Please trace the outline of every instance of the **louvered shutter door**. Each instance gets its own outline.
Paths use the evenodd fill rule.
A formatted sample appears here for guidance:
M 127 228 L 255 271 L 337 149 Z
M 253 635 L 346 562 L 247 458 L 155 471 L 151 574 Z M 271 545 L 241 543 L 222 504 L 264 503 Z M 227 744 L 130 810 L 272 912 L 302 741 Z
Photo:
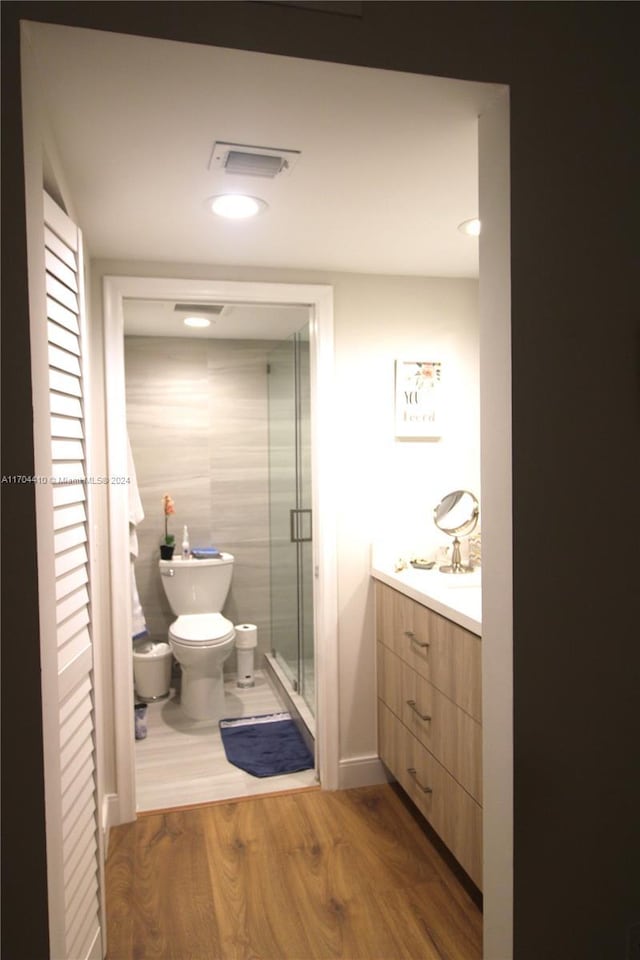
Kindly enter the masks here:
M 48 344 L 51 458 L 51 524 L 53 567 L 50 573 L 55 585 L 55 629 L 48 635 L 57 648 L 57 726 L 59 753 L 57 769 L 51 769 L 51 760 L 46 773 L 51 953 L 58 960 L 97 960 L 102 956 L 100 856 L 98 826 L 95 759 L 92 634 L 91 630 L 89 524 L 87 514 L 87 471 L 85 439 L 83 352 L 84 314 L 80 231 L 45 193 L 46 328 Z

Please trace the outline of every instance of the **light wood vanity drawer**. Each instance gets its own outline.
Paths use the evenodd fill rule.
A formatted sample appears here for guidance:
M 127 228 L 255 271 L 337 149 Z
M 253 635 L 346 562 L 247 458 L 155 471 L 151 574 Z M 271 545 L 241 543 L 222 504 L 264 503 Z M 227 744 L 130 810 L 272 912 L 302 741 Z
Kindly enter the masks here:
M 482 809 L 432 755 L 404 726 L 385 704 L 379 701 L 379 749 L 381 758 L 400 784 L 478 887 L 482 889 Z
M 480 724 L 463 711 L 384 645 L 378 642 L 378 685 L 379 697 L 417 738 L 473 797 L 478 803 L 482 804 L 482 764 L 481 760 L 482 730 Z
M 384 584 L 377 582 L 375 587 L 376 599 L 376 629 L 378 639 L 442 692 L 478 721 L 481 722 L 481 641 L 479 637 Z

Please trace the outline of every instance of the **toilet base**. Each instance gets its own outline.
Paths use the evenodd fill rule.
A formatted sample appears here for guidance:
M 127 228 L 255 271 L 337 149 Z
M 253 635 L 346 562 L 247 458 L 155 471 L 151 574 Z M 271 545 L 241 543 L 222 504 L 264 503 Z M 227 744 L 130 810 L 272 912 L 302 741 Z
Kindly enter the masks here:
M 203 720 L 215 722 L 224 717 L 225 713 L 225 703 L 224 680 L 222 671 L 212 676 L 204 676 L 182 665 L 182 674 L 180 704 L 184 713 L 193 720 Z

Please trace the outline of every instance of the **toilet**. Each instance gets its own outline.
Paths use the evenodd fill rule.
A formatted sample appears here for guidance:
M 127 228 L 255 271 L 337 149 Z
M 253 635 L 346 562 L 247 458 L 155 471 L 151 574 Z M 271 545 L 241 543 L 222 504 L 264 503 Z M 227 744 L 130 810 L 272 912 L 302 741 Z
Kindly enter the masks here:
M 195 720 L 217 721 L 224 716 L 224 693 L 223 664 L 234 648 L 235 628 L 221 613 L 231 582 L 234 558 L 231 554 L 222 553 L 219 558 L 159 560 L 159 568 L 163 587 L 172 610 L 178 616 L 169 627 L 168 640 L 182 671 L 181 706 L 187 716 Z

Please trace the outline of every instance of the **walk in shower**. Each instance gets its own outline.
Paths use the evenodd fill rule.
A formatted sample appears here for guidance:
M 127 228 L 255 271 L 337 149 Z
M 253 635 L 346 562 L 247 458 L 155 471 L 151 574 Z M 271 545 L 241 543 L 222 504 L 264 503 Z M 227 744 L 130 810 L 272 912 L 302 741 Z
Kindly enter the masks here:
M 275 346 L 269 356 L 268 394 L 269 418 L 269 473 L 271 656 L 266 658 L 313 734 L 315 707 L 312 517 L 309 324 L 298 332 Z

